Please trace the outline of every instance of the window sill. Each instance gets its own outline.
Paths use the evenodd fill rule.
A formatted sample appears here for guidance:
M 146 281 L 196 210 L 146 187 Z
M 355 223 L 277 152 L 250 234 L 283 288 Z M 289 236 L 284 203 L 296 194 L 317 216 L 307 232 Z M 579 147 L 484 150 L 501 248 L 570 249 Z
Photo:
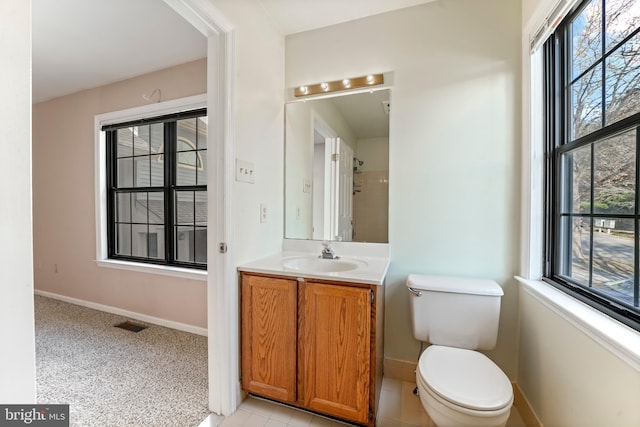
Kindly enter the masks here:
M 541 281 L 526 279 L 516 276 L 517 280 L 524 286 L 520 288 L 559 315 L 635 369 L 640 372 L 640 333 L 622 324 L 589 306 Z
M 100 267 L 105 267 L 155 274 L 202 281 L 207 282 L 207 271 L 160 265 L 139 263 L 126 261 L 108 259 L 106 260 L 96 260 L 97 265 Z

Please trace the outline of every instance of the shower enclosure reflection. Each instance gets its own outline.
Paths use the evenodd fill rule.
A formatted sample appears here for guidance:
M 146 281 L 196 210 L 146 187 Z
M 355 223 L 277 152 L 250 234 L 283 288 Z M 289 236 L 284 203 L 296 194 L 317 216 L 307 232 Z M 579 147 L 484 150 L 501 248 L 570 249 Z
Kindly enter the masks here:
M 289 103 L 286 107 L 285 193 L 285 238 L 388 243 L 388 162 L 389 140 L 389 104 L 390 90 L 383 90 Z

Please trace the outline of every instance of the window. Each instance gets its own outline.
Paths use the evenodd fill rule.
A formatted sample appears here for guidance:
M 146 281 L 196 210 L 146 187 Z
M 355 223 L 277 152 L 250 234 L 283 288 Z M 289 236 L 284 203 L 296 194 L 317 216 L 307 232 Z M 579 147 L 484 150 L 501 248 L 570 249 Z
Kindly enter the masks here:
M 640 158 L 640 0 L 592 0 L 583 2 L 568 15 L 544 46 L 546 156 L 545 237 L 545 257 L 544 276 L 549 282 L 628 325 L 640 330 L 640 171 L 638 165 Z
M 193 111 L 105 126 L 101 129 L 106 132 L 107 186 L 107 235 L 108 257 L 114 259 L 206 269 L 207 257 L 207 119 L 205 108 Z

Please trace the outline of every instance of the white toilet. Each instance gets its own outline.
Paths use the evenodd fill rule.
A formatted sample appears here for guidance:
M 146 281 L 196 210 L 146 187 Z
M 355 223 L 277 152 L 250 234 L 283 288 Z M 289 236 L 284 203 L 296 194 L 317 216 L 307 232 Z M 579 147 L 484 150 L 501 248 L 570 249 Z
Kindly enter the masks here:
M 412 325 L 415 338 L 431 344 L 420 356 L 416 373 L 417 388 L 422 403 L 433 422 L 439 427 L 464 427 L 468 426 L 497 427 L 505 426 L 513 403 L 513 390 L 508 378 L 495 363 L 483 354 L 474 350 L 490 350 L 496 346 L 502 289 L 496 282 L 490 280 L 414 275 L 409 275 L 406 285 L 410 292 Z

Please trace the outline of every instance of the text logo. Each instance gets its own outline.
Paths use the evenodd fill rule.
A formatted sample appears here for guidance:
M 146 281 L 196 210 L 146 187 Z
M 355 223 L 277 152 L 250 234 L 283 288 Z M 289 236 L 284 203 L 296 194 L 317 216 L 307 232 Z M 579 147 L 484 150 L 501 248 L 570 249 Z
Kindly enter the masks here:
M 41 427 L 69 427 L 69 405 L 61 405 L 0 405 L 0 427 L 30 426 Z

